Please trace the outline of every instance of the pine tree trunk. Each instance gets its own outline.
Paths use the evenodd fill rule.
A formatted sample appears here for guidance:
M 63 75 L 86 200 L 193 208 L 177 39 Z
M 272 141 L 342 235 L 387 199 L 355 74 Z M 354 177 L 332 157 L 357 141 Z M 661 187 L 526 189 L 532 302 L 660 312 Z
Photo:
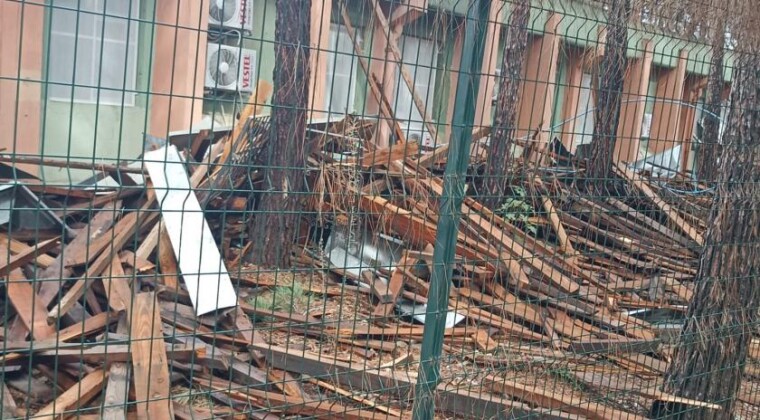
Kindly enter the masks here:
M 725 52 L 725 45 L 724 24 L 718 24 L 712 35 L 712 54 L 707 89 L 707 94 L 705 106 L 706 116 L 704 123 L 701 148 L 699 153 L 697 173 L 702 180 L 712 182 L 716 180 L 717 163 L 719 155 L 720 117 L 723 87 L 723 63 Z
M 664 403 L 655 404 L 653 414 L 678 413 L 674 418 L 707 420 L 714 419 L 730 419 L 742 377 L 750 343 L 757 326 L 757 314 L 760 301 L 760 285 L 757 280 L 760 273 L 760 200 L 760 168 L 757 164 L 760 157 L 760 58 L 756 55 L 746 55 L 737 62 L 738 70 L 732 90 L 732 109 L 725 138 L 726 143 L 721 162 L 715 202 L 711 211 L 710 224 L 697 278 L 697 288 L 687 313 L 686 321 L 666 376 L 664 391 L 680 396 L 723 405 L 723 410 L 709 410 Z
M 620 115 L 624 78 L 627 66 L 628 23 L 631 13 L 631 0 L 611 0 L 608 15 L 607 33 L 604 54 L 600 68 L 601 79 L 596 93 L 597 101 L 594 119 L 594 129 L 590 159 L 588 163 L 588 178 L 596 185 L 604 185 L 610 177 L 617 132 Z
M 250 240 L 254 242 L 251 251 L 247 257 L 248 261 L 266 267 L 287 268 L 290 264 L 291 248 L 302 205 L 300 194 L 303 190 L 304 180 L 304 141 L 307 115 L 309 75 L 310 0 L 276 0 L 275 65 L 273 75 L 273 91 L 270 140 L 268 144 L 268 159 L 265 163 L 263 191 L 260 195 L 258 209 L 254 217 L 250 231 Z
M 528 35 L 528 21 L 530 13 L 530 0 L 517 0 L 513 5 L 504 49 L 494 121 L 484 176 L 484 189 L 481 200 L 485 205 L 491 208 L 497 207 L 502 202 L 508 180 L 506 172 L 510 166 L 511 152 L 516 123 L 519 89 L 523 68 Z

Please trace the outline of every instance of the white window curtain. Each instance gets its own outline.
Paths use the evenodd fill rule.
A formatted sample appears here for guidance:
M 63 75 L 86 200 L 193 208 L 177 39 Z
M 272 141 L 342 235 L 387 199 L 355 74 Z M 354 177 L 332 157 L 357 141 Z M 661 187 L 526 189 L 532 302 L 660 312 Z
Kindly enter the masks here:
M 345 26 L 337 24 L 331 24 L 327 57 L 326 90 L 325 101 L 325 108 L 332 113 L 341 114 L 355 112 L 356 76 L 358 60 L 354 52 L 353 44 Z
M 434 41 L 406 35 L 402 37 L 400 44 L 402 51 L 403 64 L 414 80 L 415 89 L 425 105 L 425 109 L 428 115 L 432 115 L 432 107 L 435 89 L 437 54 L 437 49 Z M 424 122 L 422 117 L 414 104 L 412 94 L 397 70 L 396 91 L 394 98 L 394 110 L 396 117 L 407 126 L 407 136 L 411 137 L 417 134 L 423 142 Z
M 97 103 L 116 105 L 134 105 L 136 78 L 138 26 L 137 20 L 140 0 L 51 0 L 51 33 L 49 45 L 48 79 L 51 83 L 48 89 L 50 99 L 70 102 Z

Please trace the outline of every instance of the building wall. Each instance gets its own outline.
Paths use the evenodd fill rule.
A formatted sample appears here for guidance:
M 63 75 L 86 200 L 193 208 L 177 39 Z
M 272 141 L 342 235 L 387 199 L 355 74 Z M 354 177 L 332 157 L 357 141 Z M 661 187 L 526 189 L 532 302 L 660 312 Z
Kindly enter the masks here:
M 13 72 L 18 66 L 6 59 L 3 66 L 3 92 L 17 93 L 24 102 L 18 106 L 4 93 L 0 106 L 2 117 L 15 127 L 39 125 L 39 134 L 29 130 L 29 140 L 22 145 L 17 141 L 10 144 L 16 151 L 53 157 L 91 160 L 101 158 L 136 158 L 143 150 L 143 132 L 161 136 L 180 127 L 194 124 L 199 120 L 198 106 L 172 108 L 166 128 L 161 131 L 156 116 L 168 107 L 148 94 L 159 92 L 156 86 L 157 64 L 163 55 L 156 56 L 157 46 L 168 46 L 153 23 L 157 18 L 157 2 L 174 2 L 178 0 L 141 0 L 140 9 L 139 46 L 136 98 L 134 106 L 94 105 L 49 100 L 45 91 L 49 33 L 46 29 L 38 35 L 25 34 L 21 68 L 24 77 L 38 82 L 9 83 L 8 79 L 20 77 Z M 531 43 L 540 43 L 550 16 L 555 15 L 559 50 L 551 57 L 525 57 L 534 66 L 554 66 L 555 71 L 538 73 L 526 68 L 526 75 L 547 74 L 549 79 L 531 82 L 550 85 L 541 119 L 548 115 L 551 122 L 541 121 L 548 134 L 562 136 L 568 118 L 572 118 L 576 110 L 567 104 L 577 101 L 578 87 L 577 60 L 600 53 L 603 40 L 604 13 L 580 1 L 548 1 L 535 1 L 530 20 Z M 427 104 L 427 112 L 437 123 L 439 134 L 438 143 L 448 142 L 446 124 L 453 108 L 457 66 L 463 34 L 462 15 L 466 11 L 465 2 L 454 0 L 428 0 L 429 12 L 403 28 L 403 34 L 433 39 L 437 45 L 435 91 L 432 103 Z M 680 52 L 685 53 L 685 75 L 680 80 L 703 76 L 709 71 L 709 48 L 636 29 L 630 31 L 628 56 L 635 62 L 646 54 L 641 47 L 644 38 L 650 40 L 652 51 L 651 65 L 663 70 L 678 68 Z M 243 37 L 242 46 L 257 51 L 257 77 L 271 82 L 274 62 L 275 0 L 258 0 L 253 2 L 253 32 Z M 380 59 L 372 53 L 374 37 L 371 3 L 367 1 L 350 1 L 349 14 L 362 39 L 363 55 L 371 63 Z M 226 117 L 218 119 L 232 124 L 232 117 L 247 99 L 232 93 L 204 99 L 203 114 Z M 20 25 L 16 25 L 9 5 L 3 2 L 3 36 L 0 46 L 4 58 L 18 51 Z M 377 114 L 364 72 L 358 64 L 356 68 L 355 112 L 361 115 Z M 90 174 L 79 171 L 46 168 L 40 173 L 49 182 L 75 182 Z M 185 71 L 170 76 L 165 84 L 183 82 L 193 97 L 203 95 L 189 78 L 195 63 L 184 62 Z M 502 28 L 496 47 L 494 66 L 500 66 L 505 37 Z M 672 119 L 681 127 L 689 126 L 689 114 L 675 107 L 678 115 Z M 333 0 L 330 22 L 341 23 L 339 3 Z M 503 13 L 495 15 L 504 23 L 509 19 L 509 5 L 505 4 Z M 724 78 L 730 81 L 732 59 L 729 55 Z M 205 62 L 205 55 L 190 47 L 190 52 Z M 528 54 L 541 54 L 542 48 L 530 48 Z M 482 83 L 480 89 L 493 89 L 493 83 Z M 201 7 L 201 0 L 194 0 L 188 7 Z M 40 98 L 37 118 L 34 112 L 36 98 Z M 517 127 L 523 131 L 535 128 L 531 118 L 531 126 Z M 21 121 L 15 121 L 8 111 L 20 115 Z M 34 46 L 41 36 L 41 54 Z M 482 124 L 490 124 L 490 115 L 484 115 Z M 324 23 L 320 16 L 312 16 L 313 22 Z M 481 97 L 490 98 L 494 92 L 482 92 Z M 49 15 L 39 10 L 44 19 L 49 24 Z M 24 19 L 32 19 L 35 13 L 27 13 Z M 42 67 L 35 76 L 34 66 Z M 33 30 L 33 25 L 27 25 L 25 31 Z M 581 54 L 567 54 L 571 49 Z M 675 135 L 686 131 L 678 128 Z
M 152 25 L 138 23 L 138 44 L 136 94 L 133 106 L 78 103 L 70 101 L 52 99 L 43 91 L 41 108 L 42 122 L 41 142 L 39 153 L 46 157 L 58 159 L 71 159 L 87 161 L 102 159 L 114 160 L 121 159 L 127 160 L 137 158 L 143 151 L 143 135 L 148 129 L 149 114 L 148 109 L 153 30 Z M 47 167 L 43 167 L 40 174 L 45 182 L 60 183 L 76 183 L 95 175 L 92 171 Z M 45 44 L 43 66 L 43 83 L 48 83 L 50 30 L 50 12 L 46 17 Z M 139 13 L 140 19 L 153 20 L 155 0 L 141 0 Z

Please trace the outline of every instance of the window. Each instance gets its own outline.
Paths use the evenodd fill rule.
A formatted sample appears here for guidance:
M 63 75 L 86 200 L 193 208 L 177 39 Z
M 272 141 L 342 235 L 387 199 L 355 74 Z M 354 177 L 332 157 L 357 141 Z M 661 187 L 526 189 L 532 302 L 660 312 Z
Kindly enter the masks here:
M 594 124 L 594 104 L 592 98 L 592 75 L 584 72 L 582 76 L 580 89 L 579 93 L 578 104 L 574 133 L 574 146 L 586 144 L 590 144 L 593 138 Z
M 356 74 L 358 59 L 355 54 L 353 44 L 347 30 L 343 25 L 331 24 L 329 45 L 328 49 L 327 76 L 326 84 L 327 88 L 325 108 L 332 113 L 342 114 L 354 112 L 356 81 Z
M 53 0 L 51 12 L 51 33 L 49 45 L 49 55 L 48 72 L 50 84 L 48 89 L 50 98 L 56 100 L 95 103 L 118 105 L 134 105 L 136 74 L 138 22 L 129 20 L 137 18 L 139 0 Z M 72 84 L 76 85 L 72 94 Z
M 435 43 L 430 40 L 409 36 L 404 36 L 400 46 L 402 50 L 402 60 L 406 69 L 414 80 L 415 89 L 425 105 L 425 110 L 428 115 L 432 114 L 431 104 L 433 103 L 436 75 L 436 63 L 437 53 Z M 414 104 L 412 94 L 397 69 L 396 92 L 394 106 L 395 116 L 402 121 L 408 121 L 407 128 L 409 137 L 420 136 L 420 142 L 425 145 L 424 124 L 423 117 L 419 112 Z

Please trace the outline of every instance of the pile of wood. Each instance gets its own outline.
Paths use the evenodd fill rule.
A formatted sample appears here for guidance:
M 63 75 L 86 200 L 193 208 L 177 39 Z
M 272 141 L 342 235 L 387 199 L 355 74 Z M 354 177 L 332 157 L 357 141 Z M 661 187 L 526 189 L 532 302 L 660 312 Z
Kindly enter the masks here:
M 266 141 L 266 120 L 244 118 L 230 136 L 210 148 L 207 164 L 194 164 L 188 152 L 184 164 L 171 146 L 145 155 L 143 168 L 109 168 L 108 173 L 122 185 L 110 191 L 32 187 L 74 233 L 68 237 L 52 231 L 33 237 L 28 231 L 8 229 L 0 238 L 4 260 L 0 268 L 5 277 L 3 299 L 2 411 L 17 416 L 108 418 L 144 417 L 157 418 L 275 418 L 281 416 L 368 418 L 409 418 L 424 326 L 399 310 L 402 302 L 427 303 L 443 185 L 439 170 L 445 163 L 445 148 L 424 155 L 414 143 L 401 142 L 387 148 L 373 148 L 374 122 L 351 119 L 310 127 L 310 198 L 304 221 L 316 228 L 302 233 L 293 256 L 300 270 L 271 272 L 239 262 L 247 243 L 244 216 L 217 218 L 211 210 L 238 211 L 249 207 Z M 598 198 L 577 189 L 574 175 L 535 171 L 531 176 L 515 176 L 511 185 L 529 193 L 514 196 L 532 210 L 517 219 L 508 210 L 484 208 L 471 193 L 462 204 L 449 309 L 465 319 L 446 331 L 437 406 L 440 411 L 470 418 L 531 414 L 549 418 L 644 418 L 647 405 L 656 399 L 714 408 L 710 403 L 682 399 L 657 391 L 671 351 L 666 328 L 638 317 L 639 311 L 668 310 L 674 323 L 690 299 L 710 199 L 672 181 L 649 180 L 620 167 L 617 173 L 628 194 Z M 358 232 L 355 240 L 369 242 L 381 233 L 403 243 L 401 255 L 392 265 L 351 274 L 351 268 L 330 263 L 323 239 L 341 225 Z M 741 400 L 757 406 L 757 398 L 746 388 Z M 468 179 L 470 193 L 477 190 L 477 179 Z M 243 116 L 258 114 L 252 105 Z

